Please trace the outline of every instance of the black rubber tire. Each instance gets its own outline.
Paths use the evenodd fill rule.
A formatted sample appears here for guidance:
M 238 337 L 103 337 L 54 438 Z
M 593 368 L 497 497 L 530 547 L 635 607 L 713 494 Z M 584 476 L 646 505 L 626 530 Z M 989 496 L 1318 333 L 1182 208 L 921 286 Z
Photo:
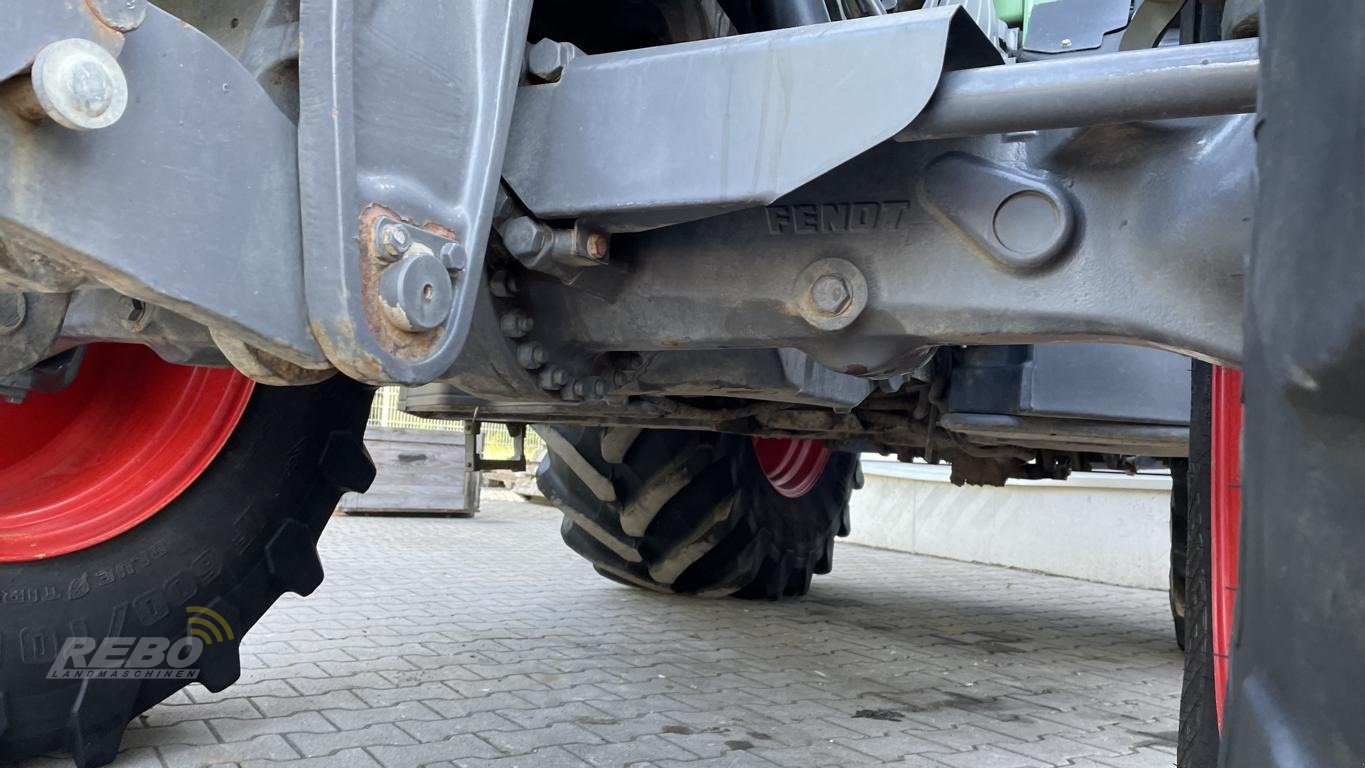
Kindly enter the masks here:
M 1184 671 L 1180 710 L 1179 738 L 1177 748 L 1177 768 L 1215 768 L 1218 763 L 1220 739 L 1214 694 L 1210 512 L 1211 467 L 1211 365 L 1197 362 L 1193 365 L 1190 441 L 1190 454 L 1185 482 L 1188 505 L 1185 637 Z
M 1169 595 L 1175 638 L 1178 647 L 1183 651 L 1186 647 L 1187 573 L 1188 527 L 1188 459 L 1176 459 L 1171 462 L 1172 490 L 1170 501 L 1170 526 L 1171 538 Z
M 188 684 L 182 680 L 46 680 L 48 668 L 66 637 L 187 637 L 186 605 L 207 606 L 226 618 L 236 638 L 206 645 L 197 663 L 198 681 L 215 693 L 234 683 L 240 672 L 238 647 L 241 637 L 284 592 L 309 595 L 324 577 L 315 544 L 341 494 L 367 488 L 375 473 L 362 441 L 372 390 L 339 376 L 319 385 L 296 388 L 257 387 L 240 424 L 214 463 L 183 495 L 144 524 L 100 545 L 47 561 L 0 565 L 0 764 L 51 751 L 67 750 L 80 767 L 104 765 L 115 758 L 127 722 Z
M 610 431 L 592 428 L 541 427 L 549 451 L 538 472 L 540 490 L 565 513 L 561 532 L 565 542 L 608 579 L 661 592 L 716 597 L 729 595 L 773 599 L 806 594 L 813 576 L 831 571 L 835 537 L 848 534 L 848 502 L 857 479 L 857 456 L 846 452 L 833 452 L 821 480 L 801 499 L 786 499 L 774 491 L 761 471 L 748 437 L 692 431 L 654 430 Z

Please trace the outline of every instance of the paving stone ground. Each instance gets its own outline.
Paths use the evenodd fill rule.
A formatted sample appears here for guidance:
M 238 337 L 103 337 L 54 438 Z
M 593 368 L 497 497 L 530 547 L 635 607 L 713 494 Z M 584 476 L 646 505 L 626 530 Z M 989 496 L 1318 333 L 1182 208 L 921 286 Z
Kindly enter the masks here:
M 848 766 L 889 763 L 920 768 L 1143 768 L 1174 764 L 1180 670 L 1164 594 L 842 545 L 832 575 L 818 578 L 808 598 L 780 603 L 680 599 L 623 587 L 602 579 L 558 541 L 558 513 L 531 505 L 493 501 L 474 519 L 336 518 L 321 541 L 327 581 L 312 597 L 283 599 L 243 642 L 242 681 L 219 695 L 194 686 L 141 717 L 128 732 L 118 766 L 300 766 L 410 768 L 421 766 L 762 766 Z

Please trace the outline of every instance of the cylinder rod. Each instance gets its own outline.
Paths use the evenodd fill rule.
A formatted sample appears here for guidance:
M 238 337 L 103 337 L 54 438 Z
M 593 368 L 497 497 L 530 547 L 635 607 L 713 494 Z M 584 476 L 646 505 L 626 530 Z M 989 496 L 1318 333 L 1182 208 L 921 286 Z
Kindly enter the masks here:
M 1130 122 L 1255 112 L 1259 64 L 1257 40 L 1238 40 L 1094 55 L 956 71 L 945 73 L 933 98 L 925 110 L 896 140 L 911 141 Z

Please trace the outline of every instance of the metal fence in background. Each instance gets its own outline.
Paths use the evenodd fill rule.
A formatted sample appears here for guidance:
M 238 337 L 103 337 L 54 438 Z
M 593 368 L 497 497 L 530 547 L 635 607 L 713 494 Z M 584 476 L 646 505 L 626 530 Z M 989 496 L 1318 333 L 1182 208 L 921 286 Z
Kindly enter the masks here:
M 381 427 L 452 432 L 462 432 L 465 427 L 464 421 L 431 419 L 419 417 L 399 410 L 400 390 L 396 387 L 385 387 L 377 390 L 371 405 L 369 425 Z M 484 442 L 484 457 L 491 459 L 503 459 L 512 457 L 514 451 L 512 439 L 503 424 L 483 422 L 481 432 Z M 538 456 L 544 446 L 538 435 L 528 429 L 525 442 L 526 455 L 528 459 Z

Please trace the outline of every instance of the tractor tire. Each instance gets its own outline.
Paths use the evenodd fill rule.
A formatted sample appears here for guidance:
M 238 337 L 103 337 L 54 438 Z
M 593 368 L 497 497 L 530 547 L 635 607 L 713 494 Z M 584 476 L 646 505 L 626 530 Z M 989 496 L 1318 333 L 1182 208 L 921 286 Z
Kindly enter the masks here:
M 375 473 L 362 441 L 372 389 L 339 377 L 314 386 L 294 388 L 255 387 L 239 421 L 219 453 L 196 480 L 165 507 L 134 528 L 88 548 L 44 559 L 0 563 L 0 765 L 47 752 L 67 750 L 80 768 L 107 764 L 115 758 L 127 722 L 190 683 L 186 680 L 48 679 L 48 672 L 65 640 L 76 637 L 186 638 L 203 630 L 188 627 L 187 608 L 201 605 L 221 616 L 223 640 L 204 644 L 202 653 L 189 669 L 197 669 L 197 681 L 213 692 L 221 691 L 238 679 L 240 638 L 284 592 L 309 595 L 324 578 L 315 543 L 343 492 L 366 490 Z
M 1187 543 L 1185 585 L 1184 663 L 1177 750 L 1177 768 L 1216 768 L 1218 761 L 1220 739 L 1215 694 L 1213 639 L 1212 564 L 1210 491 L 1211 487 L 1212 369 L 1208 363 L 1195 362 L 1193 366 L 1190 447 L 1187 471 L 1176 481 L 1185 487 Z
M 1170 523 L 1171 541 L 1169 587 L 1169 596 L 1176 644 L 1182 652 L 1186 646 L 1188 522 L 1188 469 L 1189 463 L 1187 459 L 1176 459 L 1171 463 L 1172 487 L 1170 502 Z
M 748 437 L 692 431 L 541 427 L 548 451 L 536 474 L 541 491 L 565 513 L 561 533 L 568 546 L 591 563 L 601 575 L 618 582 L 659 592 L 713 597 L 732 596 L 773 599 L 806 594 L 813 576 L 831 571 L 835 537 L 848 534 L 848 504 L 858 473 L 857 454 L 833 452 L 813 488 L 797 499 L 781 495 L 770 485 Z

